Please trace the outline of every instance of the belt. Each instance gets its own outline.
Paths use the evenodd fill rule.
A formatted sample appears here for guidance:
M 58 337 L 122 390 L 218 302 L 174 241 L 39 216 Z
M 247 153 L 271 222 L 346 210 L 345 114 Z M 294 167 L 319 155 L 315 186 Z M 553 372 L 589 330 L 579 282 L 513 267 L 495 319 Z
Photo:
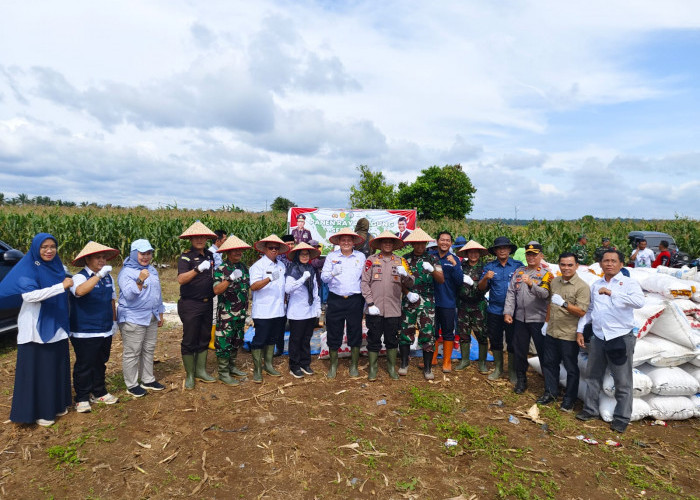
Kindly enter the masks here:
M 355 296 L 360 295 L 359 293 L 347 295 L 340 295 L 333 292 L 329 292 L 329 294 L 333 296 L 338 298 L 347 299 Z
M 181 300 L 189 300 L 193 301 L 206 303 L 212 300 L 211 298 L 195 298 L 185 297 L 181 297 Z

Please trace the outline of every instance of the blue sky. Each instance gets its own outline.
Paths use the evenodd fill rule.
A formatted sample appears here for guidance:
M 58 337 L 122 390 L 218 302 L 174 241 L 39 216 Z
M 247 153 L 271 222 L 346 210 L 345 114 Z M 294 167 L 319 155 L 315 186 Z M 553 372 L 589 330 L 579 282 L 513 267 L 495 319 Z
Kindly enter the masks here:
M 349 187 L 358 181 L 356 167 L 362 163 L 382 172 L 392 182 L 413 181 L 422 168 L 460 162 L 477 189 L 472 217 L 512 217 L 548 219 L 584 216 L 670 218 L 677 214 L 700 219 L 700 157 L 698 111 L 700 99 L 700 3 L 693 1 L 452 1 L 252 2 L 224 1 L 192 2 L 186 0 L 67 2 L 4 2 L 0 9 L 0 191 L 9 197 L 22 193 L 106 204 L 216 208 L 232 204 L 260 211 L 277 196 L 285 196 L 301 206 L 343 207 L 348 205 Z

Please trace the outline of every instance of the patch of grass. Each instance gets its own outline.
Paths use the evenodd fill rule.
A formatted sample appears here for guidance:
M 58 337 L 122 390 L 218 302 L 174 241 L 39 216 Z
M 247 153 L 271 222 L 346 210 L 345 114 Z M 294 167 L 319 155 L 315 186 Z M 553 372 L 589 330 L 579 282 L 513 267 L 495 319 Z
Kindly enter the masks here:
M 116 372 L 106 377 L 106 386 L 112 390 L 109 392 L 126 391 L 127 387 L 124 381 L 123 374 L 122 372 Z
M 63 446 L 57 445 L 49 448 L 47 451 L 49 457 L 57 461 L 57 469 L 62 464 L 74 465 L 80 463 L 80 459 L 77 453 L 77 448 L 74 446 Z
M 455 395 L 448 394 L 427 388 L 411 387 L 409 391 L 411 395 L 410 407 L 414 409 L 425 409 L 437 412 L 446 415 L 451 415 L 455 413 L 457 404 Z
M 188 476 L 188 480 L 196 482 L 201 481 L 201 477 L 195 474 L 191 474 L 189 475 Z
M 540 416 L 546 421 L 551 429 L 555 431 L 572 431 L 578 427 L 571 418 L 567 418 L 558 408 L 552 404 L 547 406 L 539 405 Z
M 410 477 L 407 481 L 397 481 L 396 484 L 396 488 L 400 491 L 413 491 L 418 482 L 418 479 L 414 477 Z

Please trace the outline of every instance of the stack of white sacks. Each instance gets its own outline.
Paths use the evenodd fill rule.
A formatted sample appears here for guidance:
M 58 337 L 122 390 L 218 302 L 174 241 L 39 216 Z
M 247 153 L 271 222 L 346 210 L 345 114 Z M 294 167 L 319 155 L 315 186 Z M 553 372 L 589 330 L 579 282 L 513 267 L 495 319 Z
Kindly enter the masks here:
M 645 294 L 645 306 L 634 313 L 637 324 L 637 340 L 633 359 L 635 368 L 633 377 L 634 395 L 632 421 L 650 417 L 663 420 L 681 420 L 700 415 L 700 276 L 695 268 L 675 269 L 664 267 L 653 269 L 629 269 L 631 277 L 639 282 Z M 609 372 L 605 378 L 601 395 L 599 412 L 604 421 L 611 422 L 615 405 L 613 380 Z M 590 267 L 580 266 L 578 275 L 591 285 L 603 273 L 597 263 Z M 581 375 L 578 398 L 583 399 L 586 390 L 587 354 L 582 352 L 579 356 Z M 530 365 L 541 374 L 539 358 L 530 358 Z M 565 386 L 566 374 L 562 364 L 560 371 L 560 385 Z M 556 265 L 550 265 L 555 275 L 558 270 Z

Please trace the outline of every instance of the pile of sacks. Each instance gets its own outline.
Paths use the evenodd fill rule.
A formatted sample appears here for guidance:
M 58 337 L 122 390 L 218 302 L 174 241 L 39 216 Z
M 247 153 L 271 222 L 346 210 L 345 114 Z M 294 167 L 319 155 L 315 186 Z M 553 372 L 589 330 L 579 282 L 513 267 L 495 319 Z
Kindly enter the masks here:
M 648 417 L 664 420 L 681 420 L 700 415 L 700 278 L 696 268 L 675 269 L 660 267 L 656 269 L 628 269 L 632 278 L 639 282 L 645 294 L 645 306 L 635 311 L 637 341 L 633 358 L 633 387 L 634 398 L 631 421 Z M 611 422 L 615 405 L 613 380 L 609 372 L 604 379 L 599 411 L 603 420 Z M 586 393 L 587 353 L 583 352 L 579 355 L 579 365 L 581 376 L 578 393 L 581 400 Z M 596 264 L 587 268 L 581 266 L 578 275 L 590 284 L 603 274 L 599 266 Z M 541 374 L 539 359 L 530 357 L 530 365 Z M 563 365 L 560 369 L 560 384 L 565 387 L 566 375 Z M 557 271 L 556 266 L 551 266 L 553 273 Z

